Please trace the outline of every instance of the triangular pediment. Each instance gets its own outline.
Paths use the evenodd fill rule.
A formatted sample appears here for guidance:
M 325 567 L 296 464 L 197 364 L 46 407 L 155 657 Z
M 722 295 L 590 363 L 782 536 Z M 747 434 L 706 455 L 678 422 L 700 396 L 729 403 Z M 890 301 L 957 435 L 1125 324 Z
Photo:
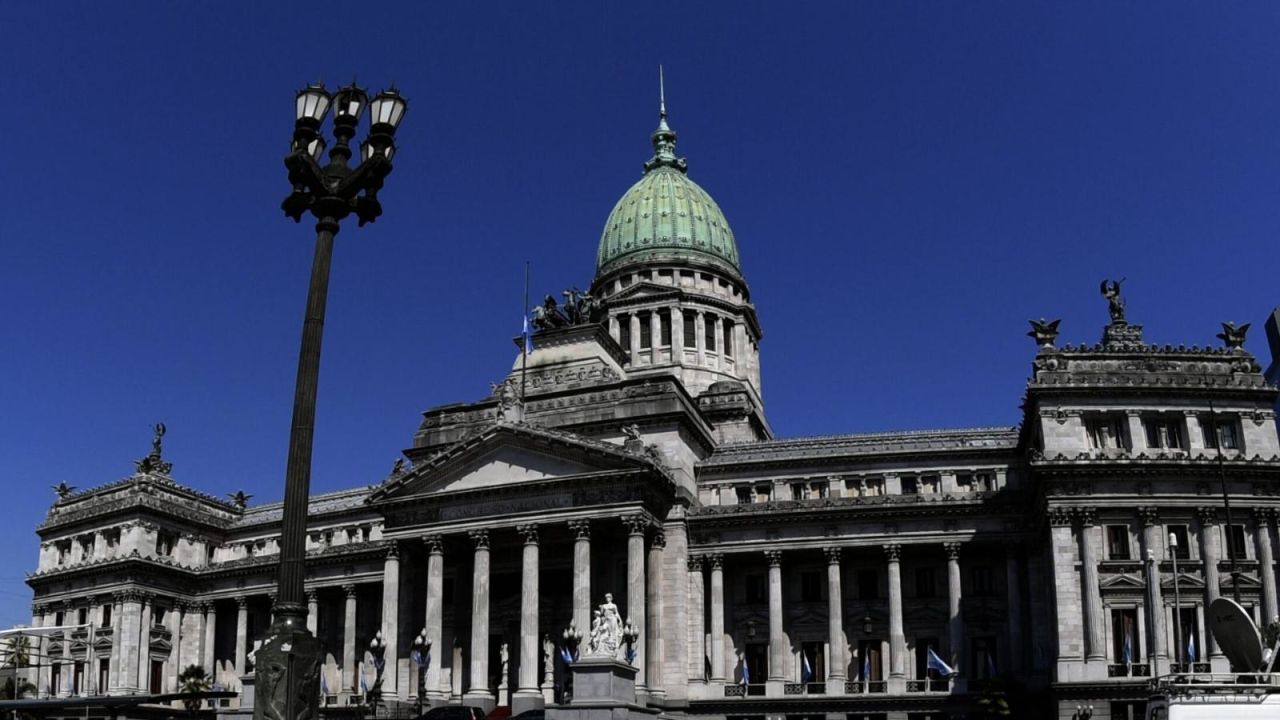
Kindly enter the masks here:
M 1185 592 L 1188 588 L 1202 590 L 1205 588 L 1205 583 L 1199 576 L 1179 571 L 1177 579 L 1179 590 Z M 1161 584 L 1162 590 L 1172 591 L 1174 588 L 1174 583 L 1172 578 L 1167 578 L 1162 580 Z
M 610 305 L 615 306 L 630 300 L 648 299 L 660 296 L 676 296 L 681 294 L 681 290 L 667 285 L 661 285 L 646 281 L 642 281 L 626 288 L 609 298 Z
M 1132 575 L 1122 574 L 1106 578 L 1099 583 L 1101 590 L 1123 591 L 1130 590 L 1141 590 L 1145 588 L 1145 581 Z
M 561 479 L 634 471 L 665 473 L 651 458 L 626 452 L 621 446 L 563 432 L 519 424 L 498 423 L 456 444 L 410 472 L 387 483 L 370 497 L 372 502 L 399 500 L 411 497 L 427 497 L 549 483 Z

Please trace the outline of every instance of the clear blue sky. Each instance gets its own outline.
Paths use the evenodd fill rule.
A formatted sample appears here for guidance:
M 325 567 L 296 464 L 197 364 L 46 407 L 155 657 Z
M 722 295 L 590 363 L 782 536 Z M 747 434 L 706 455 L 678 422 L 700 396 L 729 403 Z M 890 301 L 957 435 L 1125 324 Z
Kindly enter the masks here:
M 180 481 L 219 495 L 243 488 L 261 501 L 280 498 L 298 341 L 314 234 L 281 216 L 294 89 L 312 79 L 398 85 L 411 102 L 379 222 L 360 230 L 350 221 L 338 238 L 323 355 L 313 489 L 321 491 L 380 481 L 417 426 L 421 410 L 440 403 L 481 399 L 511 365 L 519 322 L 523 261 L 533 261 L 534 294 L 589 283 L 602 222 L 615 201 L 638 177 L 656 118 L 657 64 L 666 64 L 669 114 L 694 178 L 718 200 L 734 228 L 762 322 L 765 407 L 779 435 L 1016 423 L 1034 346 L 1025 335 L 1028 317 L 1063 318 L 1063 342 L 1097 341 L 1107 315 L 1098 280 L 1125 277 L 1130 316 L 1157 343 L 1214 344 L 1219 320 L 1255 323 L 1248 347 L 1269 361 L 1261 324 L 1275 303 L 1280 201 L 1280 4 L 1163 2 L 515 3 L 296 4 L 252 3 L 95 3 L 13 3 L 5 8 L 0 234 L 0 455 L 8 520 L 1 531 L 9 561 L 0 570 L 0 626 L 29 619 L 30 593 L 21 580 L 36 565 L 36 534 L 59 480 L 84 488 L 124 477 L 149 447 L 151 424 L 167 422 L 166 452 Z

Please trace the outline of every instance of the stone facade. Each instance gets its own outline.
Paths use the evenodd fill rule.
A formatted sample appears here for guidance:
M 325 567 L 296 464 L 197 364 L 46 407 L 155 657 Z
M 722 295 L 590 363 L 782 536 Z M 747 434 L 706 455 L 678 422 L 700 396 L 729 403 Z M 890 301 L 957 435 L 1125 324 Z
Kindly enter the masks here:
M 489 399 L 427 410 L 401 465 L 375 484 L 312 497 L 307 542 L 309 625 L 326 648 L 323 687 L 329 705 L 357 703 L 374 678 L 369 643 L 380 630 L 387 649 L 383 691 L 395 700 L 531 708 L 565 699 L 565 628 L 588 632 L 592 608 L 608 591 L 637 632 L 634 685 L 640 705 L 670 715 L 741 717 L 943 718 L 964 716 L 997 677 L 1012 700 L 1045 716 L 1070 717 L 1079 704 L 1093 705 L 1095 718 L 1128 717 L 1145 696 L 1147 679 L 1181 665 L 1228 670 L 1204 625 L 1204 606 L 1218 595 L 1237 592 L 1259 622 L 1277 617 L 1276 520 L 1280 502 L 1280 446 L 1274 417 L 1278 391 L 1244 349 L 1150 345 L 1139 328 L 1113 316 L 1099 345 L 1055 347 L 1056 328 L 1039 327 L 1020 426 L 776 439 L 765 417 L 758 349 L 763 335 L 733 246 L 698 252 L 698 223 L 715 225 L 717 242 L 735 242 L 699 187 L 698 205 L 682 209 L 684 171 L 664 116 L 646 172 L 668 174 L 631 192 L 654 193 L 614 209 L 591 294 L 602 306 L 601 321 L 543 330 Z M 52 661 L 30 671 L 42 695 L 173 691 L 180 668 L 201 663 L 223 688 L 237 689 L 270 618 L 282 507 L 214 498 L 178 484 L 157 451 L 128 479 L 59 497 L 41 526 L 32 625 L 82 625 L 40 649 Z M 624 234 L 632 205 L 637 213 L 691 213 L 689 237 Z M 960 672 L 949 681 L 926 671 L 929 649 Z M 420 674 L 410 654 L 419 636 L 431 645 Z

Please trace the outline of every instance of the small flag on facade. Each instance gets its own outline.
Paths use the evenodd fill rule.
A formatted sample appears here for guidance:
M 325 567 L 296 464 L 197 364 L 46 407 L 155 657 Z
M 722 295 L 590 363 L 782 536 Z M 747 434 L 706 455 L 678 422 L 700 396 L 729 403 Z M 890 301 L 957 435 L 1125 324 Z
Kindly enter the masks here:
M 320 678 L 321 688 L 322 695 L 329 695 L 329 690 L 327 680 L 327 674 L 322 667 L 320 674 Z
M 988 675 L 989 677 L 994 678 L 997 674 L 994 653 L 988 653 L 986 656 L 986 660 Z
M 523 319 L 523 331 L 522 331 L 524 342 L 524 353 L 527 355 L 532 353 L 531 338 L 528 314 L 526 313 Z
M 1130 634 L 1126 632 L 1124 640 L 1123 651 L 1123 663 L 1127 665 L 1132 663 L 1132 639 Z
M 927 668 L 935 670 L 943 677 L 949 677 L 955 674 L 955 671 L 938 656 L 932 648 L 928 648 L 927 653 Z
M 745 656 L 742 661 L 742 666 L 740 684 L 744 686 L 748 685 L 750 681 L 750 675 L 748 665 Z
M 871 654 L 867 653 L 864 658 L 862 669 L 862 678 L 865 682 L 870 680 L 870 655 Z
M 1186 661 L 1189 663 L 1193 663 L 1197 661 L 1195 635 L 1194 633 L 1189 633 L 1186 651 L 1187 655 Z
M 360 684 L 362 693 L 367 694 L 368 692 L 367 679 L 362 671 L 360 674 Z
M 813 681 L 814 674 L 807 654 L 802 651 L 802 682 L 808 683 Z

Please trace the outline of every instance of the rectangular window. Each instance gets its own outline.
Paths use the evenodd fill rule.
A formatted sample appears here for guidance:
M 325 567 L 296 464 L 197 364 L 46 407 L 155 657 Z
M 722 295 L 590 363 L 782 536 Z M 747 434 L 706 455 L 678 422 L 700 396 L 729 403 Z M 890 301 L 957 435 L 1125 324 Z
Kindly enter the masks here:
M 901 492 L 905 495 L 913 495 L 918 494 L 919 491 L 917 478 L 913 476 L 906 476 L 901 478 Z
M 152 619 L 152 626 L 159 628 L 164 627 L 167 609 L 163 607 L 157 606 L 153 608 Z
M 1217 449 L 1220 442 L 1222 449 L 1231 450 L 1240 449 L 1238 428 L 1233 419 L 1210 415 L 1205 415 L 1200 418 L 1205 447 L 1211 449 Z
M 822 600 L 822 575 L 818 572 L 807 571 L 801 573 L 801 601 L 808 602 L 818 602 Z
M 164 665 L 163 661 L 157 660 L 152 660 L 150 666 L 150 674 L 149 691 L 153 694 L 158 694 L 162 692 L 163 687 Z
M 1091 448 L 1100 450 L 1107 449 L 1117 449 L 1126 447 L 1124 426 L 1125 417 L 1113 414 L 1108 414 L 1085 419 L 1085 426 Z
M 746 643 L 743 661 L 748 669 L 747 684 L 764 684 L 768 676 L 768 644 L 763 642 Z M 742 682 L 742 671 L 740 667 L 737 681 Z
M 865 481 L 865 495 L 870 497 L 881 496 L 884 494 L 884 482 L 882 478 L 870 478 Z
M 969 677 L 979 679 L 989 679 L 995 677 L 999 672 L 998 667 L 995 638 L 989 637 L 975 637 L 970 640 L 970 668 L 968 672 Z
M 683 340 L 683 344 L 685 348 L 696 348 L 696 317 L 694 312 L 690 310 L 685 310 L 682 314 Z
M 756 503 L 765 503 L 771 500 L 772 485 L 759 485 L 755 487 L 756 495 Z
M 935 494 L 939 492 L 940 483 L 938 475 L 926 475 L 920 477 L 920 492 L 931 494 Z
M 62 664 L 56 663 L 51 666 L 50 681 L 49 685 L 51 693 L 56 695 L 61 693 L 62 686 L 61 683 L 61 672 Z
M 1204 656 L 1202 640 L 1199 635 L 1199 627 L 1196 607 L 1184 607 L 1179 608 L 1177 613 L 1181 629 L 1181 647 L 1175 649 L 1175 661 L 1180 663 L 1195 662 L 1200 662 Z
M 621 314 L 617 315 L 619 332 L 618 342 L 622 349 L 629 352 L 631 348 L 631 333 L 630 316 L 626 314 Z
M 971 567 L 970 574 L 970 594 L 974 596 L 990 596 L 994 594 L 994 585 L 992 569 L 988 566 L 982 565 Z
M 1247 550 L 1245 529 L 1243 525 L 1231 525 L 1229 526 L 1224 526 L 1227 534 L 1228 549 L 1234 556 L 1236 560 L 1242 560 L 1247 559 Z
M 101 658 L 98 663 L 97 694 L 106 694 L 110 688 L 109 684 L 110 674 L 110 662 L 108 658 Z
M 65 615 L 64 611 L 57 611 L 55 614 L 55 626 L 63 626 L 65 623 Z
M 915 580 L 916 596 L 920 598 L 932 598 L 936 597 L 936 575 L 933 567 L 918 567 L 915 571 Z
M 733 357 L 733 344 L 734 322 L 726 318 L 723 323 L 724 341 L 724 353 L 726 357 Z
M 819 499 L 825 498 L 828 496 L 829 486 L 828 482 L 822 481 L 810 483 L 810 491 L 811 497 Z
M 857 678 L 862 681 L 879 682 L 883 680 L 882 669 L 881 640 L 868 639 L 859 641 L 858 658 L 861 664 L 857 670 Z
M 981 492 L 990 492 L 994 490 L 994 475 L 990 472 L 979 472 L 974 474 L 974 489 Z
M 1129 527 L 1122 525 L 1110 525 L 1106 527 L 1108 554 L 1109 559 L 1116 560 L 1131 560 L 1129 552 Z
M 77 610 L 77 624 L 82 625 L 87 625 L 89 621 L 88 622 L 88 617 L 89 609 L 86 607 L 82 607 Z
M 1113 662 L 1127 664 L 1141 661 L 1141 657 L 1138 643 L 1137 626 L 1137 609 L 1127 609 L 1112 609 L 1111 616 Z
M 856 574 L 858 589 L 858 593 L 859 599 L 866 600 L 879 599 L 878 572 L 874 569 L 859 569 Z
M 640 329 L 640 349 L 650 349 L 652 346 L 652 333 L 651 314 L 647 312 L 643 312 L 638 314 Z
M 823 646 L 823 642 L 803 642 L 801 646 L 800 681 L 804 683 L 825 682 L 826 676 Z
M 762 604 L 767 602 L 767 584 L 766 577 L 760 573 L 748 573 L 745 578 L 746 603 L 751 604 Z
M 671 315 L 669 310 L 664 310 L 659 312 L 660 337 L 659 342 L 661 347 L 670 347 L 672 343 L 672 328 Z
M 752 503 L 752 488 L 748 487 L 737 487 L 735 490 L 737 504 L 743 505 Z
M 1183 445 L 1182 439 L 1181 420 L 1165 417 L 1148 417 L 1143 422 L 1148 446 L 1152 448 L 1173 449 L 1181 449 Z
M 965 493 L 974 491 L 974 482 L 973 475 L 969 473 L 960 473 L 956 475 L 956 486 L 957 492 Z
M 104 627 L 111 627 L 112 623 L 112 612 L 113 608 L 111 604 L 104 604 L 101 608 L 101 625 Z
M 75 662 L 73 668 L 72 687 L 71 691 L 73 695 L 80 695 L 85 690 L 84 685 L 84 674 L 85 666 L 83 662 Z
M 1176 541 L 1176 548 L 1174 548 L 1174 557 L 1181 560 L 1189 560 L 1191 556 L 1188 529 L 1186 525 L 1168 525 L 1168 533 L 1173 536 Z
M 792 500 L 795 501 L 805 500 L 807 495 L 805 483 L 793 483 L 790 485 Z
M 704 317 L 705 345 L 706 350 L 715 352 L 717 348 L 715 330 L 717 325 L 717 321 L 716 317 L 707 313 Z

